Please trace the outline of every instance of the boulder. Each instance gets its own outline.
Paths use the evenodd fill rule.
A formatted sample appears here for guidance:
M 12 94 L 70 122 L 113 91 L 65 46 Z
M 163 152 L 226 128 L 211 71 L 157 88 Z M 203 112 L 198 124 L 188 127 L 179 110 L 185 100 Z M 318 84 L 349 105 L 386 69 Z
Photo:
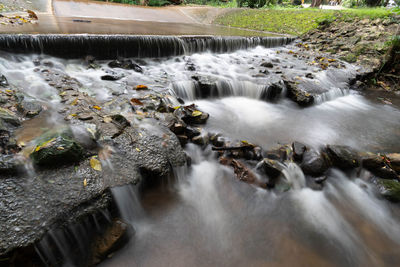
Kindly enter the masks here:
M 304 174 L 316 177 L 322 176 L 328 169 L 329 168 L 329 164 L 328 164 L 324 154 L 323 153 L 319 153 L 314 150 L 304 151 L 302 162 L 300 166 L 304 173 Z
M 73 138 L 71 131 L 68 129 L 63 131 L 55 133 L 48 133 L 43 136 L 39 138 L 39 142 L 30 156 L 34 164 L 41 165 L 41 166 L 46 165 L 50 167 L 54 165 L 61 165 L 67 163 L 72 163 L 79 162 L 82 158 L 84 153 L 83 149 L 79 143 Z
M 294 82 L 284 81 L 284 83 L 287 89 L 287 97 L 298 104 L 300 106 L 304 107 L 312 105 L 314 102 L 314 96 L 306 92 L 299 88 L 298 87 Z
M 341 169 L 346 170 L 358 167 L 359 165 L 359 159 L 358 155 L 354 150 L 347 146 L 331 145 L 327 145 L 326 150 L 327 153 L 332 163 L 332 165 L 336 167 Z

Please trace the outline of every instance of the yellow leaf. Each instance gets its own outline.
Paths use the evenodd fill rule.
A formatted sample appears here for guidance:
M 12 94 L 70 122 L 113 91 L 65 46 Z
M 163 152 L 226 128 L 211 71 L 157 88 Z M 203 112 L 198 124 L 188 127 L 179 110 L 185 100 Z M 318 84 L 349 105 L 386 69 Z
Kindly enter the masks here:
M 86 177 L 83 181 L 83 186 L 86 187 L 87 185 L 87 181 Z
M 135 148 L 137 152 L 140 152 L 141 150 L 139 148 Z
M 70 116 L 75 117 L 78 115 L 74 113 L 72 114 L 70 114 Z
M 202 114 L 202 112 L 197 110 L 196 110 L 192 112 L 192 116 L 195 117 L 201 116 Z
M 75 98 L 71 103 L 70 105 L 74 106 L 77 105 L 78 101 L 78 98 Z
M 93 108 L 97 110 L 101 110 L 102 108 L 100 106 L 94 105 Z
M 58 149 L 56 150 L 64 150 L 64 147 L 60 146 L 56 148 Z
M 176 110 L 180 108 L 182 106 L 177 106 L 173 107 L 174 110 Z
M 57 138 L 53 138 L 45 142 L 40 145 L 39 145 L 35 148 L 35 152 L 36 152 L 43 148 L 47 147 L 50 143 L 56 139 Z
M 9 89 L 4 90 L 8 93 L 12 93 L 13 91 Z
M 62 92 L 58 95 L 63 96 L 67 94 L 67 92 L 65 91 Z
M 93 156 L 90 160 L 90 165 L 94 170 L 98 171 L 102 171 L 102 167 L 101 163 L 97 158 L 97 156 Z

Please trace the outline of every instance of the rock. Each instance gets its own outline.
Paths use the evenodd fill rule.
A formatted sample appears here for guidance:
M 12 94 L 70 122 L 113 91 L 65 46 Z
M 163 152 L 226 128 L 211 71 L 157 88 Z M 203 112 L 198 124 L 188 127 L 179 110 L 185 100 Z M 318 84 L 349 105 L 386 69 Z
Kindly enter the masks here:
M 280 94 L 282 93 L 283 89 L 282 85 L 279 83 L 274 83 L 270 85 L 266 87 L 265 87 L 261 94 L 260 99 L 264 100 L 273 101 L 279 98 Z
M 0 174 L 13 174 L 17 172 L 18 168 L 20 165 L 15 158 L 14 155 L 0 155 Z
M 394 180 L 378 179 L 377 184 L 380 192 L 383 197 L 393 202 L 400 202 L 400 182 Z
M 185 135 L 189 137 L 190 138 L 192 138 L 201 134 L 200 130 L 197 130 L 199 129 L 193 127 L 187 126 L 185 129 Z
M 196 71 L 196 68 L 194 64 L 190 62 L 188 62 L 185 66 L 185 70 L 192 71 Z
M 323 153 L 319 153 L 314 150 L 309 150 L 304 152 L 303 156 L 303 160 L 300 166 L 304 173 L 304 174 L 312 176 L 317 177 L 321 176 L 328 170 L 329 166 L 327 162 Z
M 344 170 L 355 168 L 359 166 L 359 158 L 356 152 L 351 149 L 351 148 L 347 146 L 331 145 L 327 145 L 326 150 L 327 153 L 333 165 L 334 166 Z
M 93 257 L 92 264 L 97 265 L 109 255 L 114 252 L 120 249 L 124 246 L 129 242 L 130 235 L 134 232 L 134 229 L 128 224 L 116 218 L 108 229 L 100 236 L 94 241 L 93 247 L 92 252 L 93 250 Z
M 0 107 L 0 121 L 2 121 L 5 123 L 9 124 L 13 126 L 20 126 L 21 124 L 20 120 L 19 119 L 14 112 L 10 111 L 11 110 L 5 109 Z
M 118 59 L 108 63 L 108 66 L 111 68 L 120 68 L 130 70 L 134 70 L 134 71 L 142 73 L 143 71 L 143 70 L 139 65 L 132 62 L 132 60 L 128 59 Z
M 177 135 L 177 137 L 181 145 L 181 146 L 185 146 L 188 142 L 189 138 L 185 135 Z
M 219 160 L 220 163 L 224 165 L 233 167 L 236 177 L 241 181 L 258 186 L 265 189 L 267 187 L 265 183 L 260 182 L 252 171 L 243 163 L 235 159 L 233 159 L 225 157 L 221 157 Z
M 51 167 L 54 165 L 59 165 L 67 163 L 72 163 L 79 162 L 82 158 L 84 153 L 83 149 L 80 144 L 75 141 L 70 130 L 68 129 L 57 133 L 50 133 L 46 134 L 40 138 L 39 144 L 35 147 L 34 151 L 30 155 L 31 160 L 32 158 L 33 163 L 41 166 L 46 165 L 50 165 L 47 167 Z
M 361 159 L 362 167 L 366 169 L 376 176 L 385 179 L 396 179 L 399 177 L 396 173 L 389 165 L 388 159 L 384 156 L 379 155 L 371 153 L 362 153 L 364 154 L 360 154 Z
M 318 177 L 315 177 L 314 179 L 315 183 L 320 184 L 322 184 L 327 178 L 327 176 L 322 176 Z
M 273 68 L 273 64 L 270 62 L 263 62 L 263 64 L 262 62 L 260 66 L 262 67 L 269 68 Z
M 281 173 L 283 169 L 283 168 L 282 164 L 275 160 L 274 160 L 266 158 L 257 164 L 256 169 L 261 172 L 265 174 L 269 177 L 273 179 L 277 178 Z
M 202 124 L 206 123 L 207 119 L 209 118 L 209 114 L 201 111 L 197 110 L 195 105 L 193 103 L 192 105 L 180 107 L 174 111 L 174 115 L 175 115 L 186 123 L 189 124 Z
M 5 76 L 4 75 L 0 75 L 0 87 L 5 87 L 9 86 L 8 82 Z
M 312 105 L 314 102 L 314 96 L 308 93 L 297 87 L 297 86 L 294 82 L 284 81 L 285 85 L 287 89 L 287 95 L 292 101 L 296 102 L 299 106 L 303 106 L 304 107 Z
M 19 112 L 23 113 L 23 115 L 29 118 L 35 117 L 35 116 L 39 115 L 42 110 L 42 106 L 39 104 L 33 101 L 22 100 L 17 106 Z
M 195 144 L 202 146 L 207 145 L 209 140 L 208 135 L 200 135 L 193 137 L 191 141 Z
M 292 143 L 293 154 L 293 158 L 297 161 L 301 162 L 302 161 L 304 152 L 307 150 L 307 147 L 303 144 L 299 142 L 296 141 Z
M 392 154 L 387 154 L 386 156 L 390 163 L 390 167 L 395 171 L 400 174 L 400 153 L 390 153 Z
M 217 79 L 211 76 L 195 76 L 197 75 L 190 77 L 197 82 L 195 83 L 196 89 L 196 94 L 200 94 L 199 97 L 204 98 L 206 98 L 212 96 L 218 97 L 217 83 Z
M 180 123 L 176 122 L 178 123 L 173 123 L 169 128 L 172 132 L 178 135 L 180 135 L 184 133 L 185 129 L 185 125 L 184 123 Z
M 310 79 L 314 79 L 316 77 L 311 73 L 307 73 L 305 76 L 305 77 Z
M 102 77 L 101 75 L 101 80 L 114 81 L 121 79 L 122 77 L 117 76 L 113 75 L 103 75 Z

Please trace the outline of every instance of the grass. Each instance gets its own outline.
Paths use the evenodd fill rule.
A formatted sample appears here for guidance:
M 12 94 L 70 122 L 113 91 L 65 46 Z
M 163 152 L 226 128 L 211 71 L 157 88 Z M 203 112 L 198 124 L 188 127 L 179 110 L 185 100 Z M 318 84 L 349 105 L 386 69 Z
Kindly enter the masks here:
M 308 9 L 290 8 L 274 8 L 272 9 L 245 9 L 234 11 L 217 18 L 214 23 L 228 26 L 273 32 L 296 35 L 301 35 L 309 31 L 318 27 L 322 23 L 328 23 L 338 19 L 347 21 L 356 18 L 368 18 L 373 19 L 390 17 L 393 11 L 382 8 L 368 8 L 337 10 L 327 10 L 307 8 Z

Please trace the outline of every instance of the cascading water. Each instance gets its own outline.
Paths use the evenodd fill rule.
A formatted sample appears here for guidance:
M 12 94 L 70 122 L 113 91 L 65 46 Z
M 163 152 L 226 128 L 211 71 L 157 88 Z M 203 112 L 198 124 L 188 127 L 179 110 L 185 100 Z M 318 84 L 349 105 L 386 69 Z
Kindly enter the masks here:
M 365 150 L 399 151 L 398 119 L 400 111 L 397 107 L 374 103 L 360 93 L 350 90 L 348 83 L 357 70 L 349 64 L 343 69 L 322 70 L 310 65 L 303 59 L 291 56 L 292 47 L 267 48 L 286 44 L 288 39 L 223 39 L 213 38 L 197 40 L 186 37 L 105 37 L 73 36 L 69 39 L 61 36 L 43 37 L 1 36 L 0 48 L 16 52 L 42 52 L 52 55 L 62 56 L 66 48 L 72 48 L 63 58 L 97 54 L 102 59 L 118 56 L 135 56 L 132 60 L 141 66 L 142 72 L 130 70 L 110 68 L 104 60 L 96 61 L 97 66 L 89 66 L 84 60 L 55 58 L 45 55 L 2 54 L 0 58 L 0 72 L 33 99 L 45 101 L 50 111 L 62 104 L 53 87 L 44 82 L 34 65 L 38 60 L 73 77 L 83 85 L 81 89 L 103 103 L 103 108 L 112 110 L 114 101 L 138 96 L 131 87 L 143 84 L 152 89 L 145 94 L 162 94 L 170 98 L 174 107 L 180 104 L 175 97 L 181 98 L 188 104 L 194 101 L 199 109 L 211 115 L 203 130 L 221 135 L 230 140 L 245 140 L 268 149 L 279 143 L 287 143 L 297 140 L 316 148 L 326 144 L 348 145 Z M 307 178 L 297 164 L 288 161 L 282 164 L 282 190 L 266 190 L 239 181 L 231 168 L 221 165 L 212 149 L 188 144 L 185 149 L 193 165 L 175 169 L 174 187 L 161 186 L 140 192 L 131 185 L 112 189 L 112 194 L 123 218 L 136 229 L 130 245 L 104 262 L 102 266 L 302 266 L 391 266 L 400 260 L 400 234 L 396 226 L 400 220 L 398 208 L 376 197 L 375 192 L 363 175 L 349 174 L 330 169 L 323 191 L 308 188 Z M 316 99 L 312 107 L 301 108 L 287 98 L 282 76 L 302 81 Z M 49 243 L 57 249 L 67 259 L 72 252 L 65 248 L 69 241 L 63 236 L 53 233 L 36 246 L 40 255 L 44 254 Z M 59 115 L 50 112 L 46 117 L 46 128 L 62 125 Z M 83 228 L 69 231 L 69 240 L 79 239 Z M 118 76 L 117 81 L 104 81 L 100 77 L 106 74 Z M 50 255 L 44 255 L 44 261 L 54 264 L 56 260 Z M 130 117 L 132 110 L 116 110 Z M 273 84 L 283 87 L 276 93 Z M 261 66 L 266 62 L 272 62 L 272 67 Z M 137 57 L 160 57 L 170 57 L 154 59 Z M 105 51 L 100 50 L 105 46 L 109 48 Z M 149 49 L 138 49 L 147 45 Z

